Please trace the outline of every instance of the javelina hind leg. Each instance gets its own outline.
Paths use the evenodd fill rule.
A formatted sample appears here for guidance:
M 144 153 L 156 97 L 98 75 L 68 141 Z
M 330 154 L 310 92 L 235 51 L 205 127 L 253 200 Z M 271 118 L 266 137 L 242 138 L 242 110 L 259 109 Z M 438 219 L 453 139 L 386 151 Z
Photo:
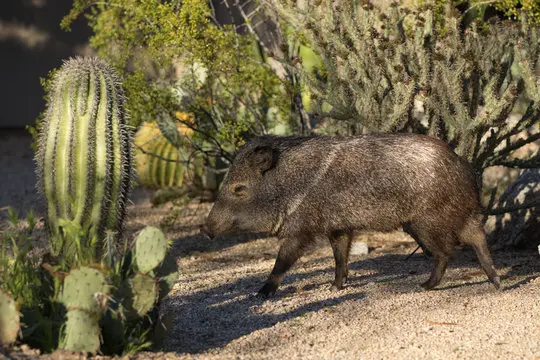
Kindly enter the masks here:
M 493 284 L 496 289 L 500 289 L 500 278 L 496 272 L 490 252 L 488 248 L 484 231 L 479 219 L 471 218 L 465 226 L 459 237 L 462 243 L 472 246 L 474 249 L 480 262 L 482 268 L 488 277 L 490 282 Z
M 415 222 L 403 227 L 405 231 L 411 235 L 419 244 L 423 244 L 430 253 L 432 254 L 434 262 L 434 267 L 429 279 L 420 285 L 425 289 L 430 290 L 437 286 L 440 282 L 446 270 L 449 258 L 458 242 L 458 239 L 441 226 L 436 226 L 431 223 L 427 223 Z
M 259 290 L 258 294 L 267 297 L 274 294 L 276 291 L 285 274 L 303 253 L 307 239 L 295 238 L 285 239 L 281 246 L 273 269 L 264 286 Z
M 404 232 L 411 236 L 420 247 L 422 250 L 425 256 L 430 257 L 432 257 L 432 253 L 420 239 L 417 233 L 415 232 L 410 223 L 404 223 L 402 227 Z
M 436 252 L 433 257 L 435 264 L 430 277 L 429 280 L 421 284 L 424 289 L 428 290 L 432 289 L 439 284 L 446 270 L 448 262 L 448 256 L 443 253 Z
M 331 287 L 334 291 L 343 289 L 343 283 L 347 282 L 348 272 L 348 260 L 352 239 L 352 233 L 348 232 L 336 232 L 331 235 L 329 239 L 332 247 L 335 261 L 335 279 Z

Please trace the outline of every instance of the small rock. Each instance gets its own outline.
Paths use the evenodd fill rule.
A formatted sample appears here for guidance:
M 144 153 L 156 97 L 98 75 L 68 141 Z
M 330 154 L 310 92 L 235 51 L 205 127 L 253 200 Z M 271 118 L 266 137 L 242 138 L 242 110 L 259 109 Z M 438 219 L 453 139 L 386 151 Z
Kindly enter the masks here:
M 540 255 L 540 245 L 538 245 L 538 251 Z
M 354 255 L 358 255 L 360 256 L 364 255 L 368 255 L 369 251 L 369 248 L 367 243 L 365 242 L 353 242 L 351 247 L 350 254 Z

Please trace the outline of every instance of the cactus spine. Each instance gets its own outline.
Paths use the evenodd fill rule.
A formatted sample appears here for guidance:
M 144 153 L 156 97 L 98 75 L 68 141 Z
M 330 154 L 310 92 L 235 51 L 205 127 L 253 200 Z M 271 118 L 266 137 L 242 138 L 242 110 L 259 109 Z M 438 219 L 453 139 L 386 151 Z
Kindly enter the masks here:
M 125 200 L 130 187 L 131 169 L 131 152 L 130 133 L 126 124 L 123 106 L 124 97 L 120 82 L 112 69 L 98 58 L 76 58 L 65 62 L 54 78 L 42 129 L 39 138 L 37 156 L 38 172 L 41 190 L 47 202 L 47 226 L 50 233 L 53 253 L 58 254 L 65 241 L 62 237 L 60 219 L 77 223 L 90 239 L 102 239 L 105 230 L 112 229 L 120 233 L 125 211 Z

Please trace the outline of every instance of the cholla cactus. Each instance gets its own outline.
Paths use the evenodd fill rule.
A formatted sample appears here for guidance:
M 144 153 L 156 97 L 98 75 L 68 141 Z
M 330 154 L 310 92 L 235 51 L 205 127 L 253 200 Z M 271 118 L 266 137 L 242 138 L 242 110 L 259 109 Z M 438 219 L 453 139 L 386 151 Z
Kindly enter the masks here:
M 479 173 L 488 166 L 499 165 L 521 168 L 540 166 L 538 157 L 515 159 L 510 156 L 514 150 L 539 138 L 538 120 L 540 116 L 540 85 L 538 74 L 540 47 L 540 29 L 522 24 L 490 25 L 488 29 L 478 29 L 474 24 L 462 32 L 458 19 L 448 17 L 444 30 L 435 22 L 430 9 L 419 11 L 399 7 L 395 5 L 386 13 L 363 2 L 339 1 L 316 1 L 301 2 L 276 0 L 272 3 L 283 19 L 293 27 L 321 57 L 325 68 L 313 74 L 302 73 L 320 108 L 316 112 L 318 116 L 355 129 L 373 132 L 390 132 L 410 130 L 435 136 L 447 141 L 454 150 L 468 159 Z M 530 137 L 518 140 L 515 135 L 529 129 Z M 520 113 L 519 121 L 508 121 L 510 113 Z
M 125 203 L 131 180 L 131 150 L 130 133 L 125 120 L 123 92 L 117 76 L 109 66 L 97 58 L 77 58 L 65 62 L 54 78 L 42 129 L 39 135 L 38 149 L 36 157 L 41 190 L 47 203 L 47 225 L 50 235 L 53 253 L 58 254 L 63 247 L 70 247 L 66 242 L 71 240 L 63 236 L 62 221 L 79 226 L 84 232 L 87 239 L 102 240 L 105 230 L 110 229 L 120 233 L 125 211 Z

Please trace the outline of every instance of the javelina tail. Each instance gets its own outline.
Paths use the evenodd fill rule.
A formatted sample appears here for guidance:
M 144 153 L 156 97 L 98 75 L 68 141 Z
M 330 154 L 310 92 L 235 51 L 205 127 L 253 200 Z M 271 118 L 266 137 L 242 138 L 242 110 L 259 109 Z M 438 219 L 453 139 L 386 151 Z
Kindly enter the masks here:
M 500 289 L 500 278 L 496 272 L 490 252 L 488 248 L 485 233 L 481 224 L 481 215 L 473 216 L 468 220 L 459 236 L 462 243 L 472 246 L 476 253 L 482 267 L 489 279 L 496 289 Z

